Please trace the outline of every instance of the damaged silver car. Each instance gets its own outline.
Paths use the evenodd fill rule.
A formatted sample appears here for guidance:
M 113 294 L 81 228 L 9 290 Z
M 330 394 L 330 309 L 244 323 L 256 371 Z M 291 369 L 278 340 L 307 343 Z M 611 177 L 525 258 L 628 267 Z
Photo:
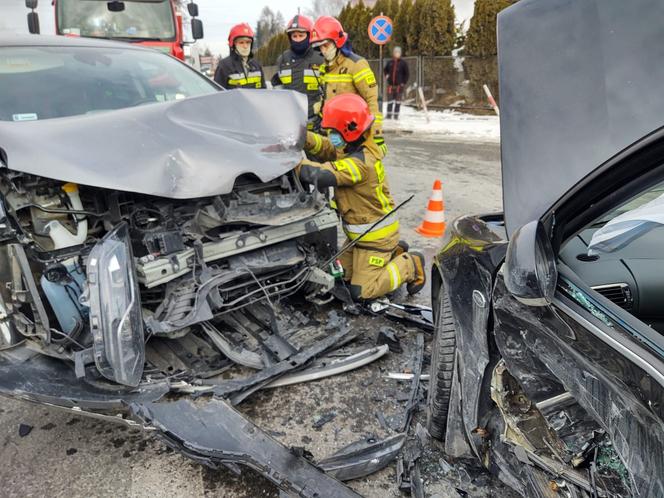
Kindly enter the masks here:
M 304 189 L 293 170 L 301 159 L 306 125 L 306 100 L 288 91 L 228 92 L 173 58 L 151 50 L 106 41 L 47 37 L 0 39 L 0 281 L 0 394 L 141 426 L 158 434 L 171 446 L 210 466 L 248 464 L 288 491 L 308 496 L 354 496 L 351 491 L 266 435 L 230 407 L 258 389 L 300 367 L 348 335 L 348 327 L 325 332 L 325 337 L 304 348 L 287 325 L 298 320 L 296 330 L 306 321 L 296 313 L 276 317 L 273 303 L 297 293 L 313 298 L 330 290 L 335 280 L 320 267 L 336 250 L 336 217 L 317 190 Z M 239 380 L 213 381 L 232 364 L 245 365 L 253 374 Z

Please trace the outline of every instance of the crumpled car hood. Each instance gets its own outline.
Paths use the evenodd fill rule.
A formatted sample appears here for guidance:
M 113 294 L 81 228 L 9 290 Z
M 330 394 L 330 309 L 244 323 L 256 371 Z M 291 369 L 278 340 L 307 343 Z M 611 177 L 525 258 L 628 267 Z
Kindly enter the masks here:
M 505 220 L 509 234 L 530 221 L 539 219 L 552 205 L 581 180 L 622 150 L 664 124 L 664 101 L 658 84 L 664 76 L 662 33 L 663 2 L 656 0 L 608 1 L 603 0 L 521 0 L 499 14 L 498 21 L 501 112 L 501 137 Z
M 13 170 L 78 184 L 178 199 L 184 199 L 227 194 L 231 191 L 238 176 L 252 173 L 265 183 L 291 170 L 300 162 L 306 133 L 306 99 L 303 95 L 288 91 L 258 91 L 234 90 L 200 97 L 81 116 L 29 122 L 0 122 L 0 146 L 6 157 L 6 166 Z

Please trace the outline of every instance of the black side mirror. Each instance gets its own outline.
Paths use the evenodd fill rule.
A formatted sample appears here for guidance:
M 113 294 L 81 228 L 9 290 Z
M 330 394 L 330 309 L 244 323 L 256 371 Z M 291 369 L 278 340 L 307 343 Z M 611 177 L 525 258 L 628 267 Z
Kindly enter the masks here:
M 33 10 L 37 9 L 38 5 L 38 0 L 25 0 L 26 9 L 27 8 Z
M 198 6 L 196 3 L 192 2 L 187 4 L 187 6 L 188 12 L 191 17 L 198 17 L 199 15 L 199 11 Z
M 114 0 L 107 3 L 107 7 L 110 12 L 121 12 L 125 10 L 125 5 L 123 1 Z
M 30 12 L 27 16 L 28 27 L 30 34 L 40 34 L 40 28 L 39 17 L 36 12 Z
M 555 257 L 551 243 L 541 222 L 533 220 L 516 231 L 511 238 L 508 246 L 505 264 L 503 272 L 507 289 L 518 301 L 531 306 L 545 306 L 551 303 L 554 295 L 558 276 L 555 261 Z
M 191 19 L 192 38 L 195 40 L 203 39 L 204 35 L 203 22 L 199 19 L 193 18 L 195 19 Z

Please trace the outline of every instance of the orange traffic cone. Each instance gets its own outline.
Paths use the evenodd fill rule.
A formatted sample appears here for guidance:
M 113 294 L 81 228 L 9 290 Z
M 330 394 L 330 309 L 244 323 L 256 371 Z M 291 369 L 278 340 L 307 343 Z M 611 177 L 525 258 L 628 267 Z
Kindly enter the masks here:
M 429 200 L 427 209 L 424 220 L 420 226 L 415 231 L 426 237 L 441 237 L 444 235 L 446 226 L 445 217 L 445 212 L 442 188 L 442 184 L 440 180 L 435 180 L 432 194 Z

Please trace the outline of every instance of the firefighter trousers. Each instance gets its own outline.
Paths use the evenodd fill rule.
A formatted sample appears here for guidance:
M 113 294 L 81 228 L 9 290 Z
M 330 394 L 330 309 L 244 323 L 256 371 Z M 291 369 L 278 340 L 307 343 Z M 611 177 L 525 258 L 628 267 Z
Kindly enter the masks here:
M 372 242 L 370 247 L 359 244 L 342 254 L 339 259 L 344 269 L 344 278 L 350 285 L 350 290 L 354 299 L 376 299 L 396 290 L 404 283 L 412 282 L 416 277 L 414 261 L 409 253 L 400 253 L 398 246 L 398 235 L 396 240 L 392 237 L 380 241 Z

